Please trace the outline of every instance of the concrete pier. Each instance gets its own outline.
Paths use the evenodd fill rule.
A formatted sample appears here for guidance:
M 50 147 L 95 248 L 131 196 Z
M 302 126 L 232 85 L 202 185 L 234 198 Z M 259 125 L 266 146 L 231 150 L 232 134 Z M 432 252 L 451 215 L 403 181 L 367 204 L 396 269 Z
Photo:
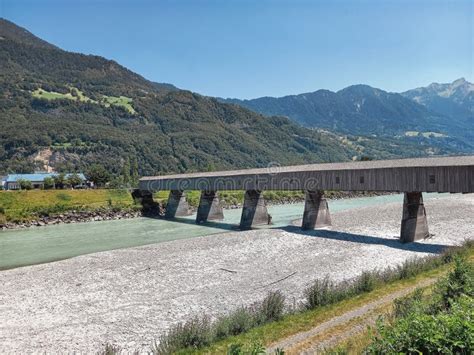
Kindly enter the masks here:
M 244 203 L 241 217 L 240 226 L 241 230 L 251 229 L 253 226 L 267 224 L 269 223 L 269 216 L 263 196 L 261 195 L 261 191 L 255 190 L 246 190 L 244 198 Z
M 203 223 L 209 220 L 224 220 L 223 208 L 220 202 L 216 191 L 202 191 L 201 193 L 199 205 L 196 218 L 196 223 Z
M 193 214 L 186 200 L 184 192 L 180 190 L 171 190 L 169 196 L 166 208 L 165 218 L 170 218 L 186 216 Z
M 325 197 L 323 191 L 306 191 L 305 198 L 305 206 L 302 224 L 302 230 L 308 230 L 330 226 L 331 226 L 331 220 L 327 201 Z
M 405 192 L 403 207 L 403 214 L 401 226 L 400 240 L 405 243 L 423 239 L 429 237 L 429 233 L 426 213 L 421 192 Z
M 142 212 L 144 216 L 160 216 L 160 207 L 159 203 L 155 202 L 153 199 L 153 195 L 151 191 L 150 191 L 136 189 L 132 191 L 132 197 L 136 203 L 141 204 L 142 208 Z

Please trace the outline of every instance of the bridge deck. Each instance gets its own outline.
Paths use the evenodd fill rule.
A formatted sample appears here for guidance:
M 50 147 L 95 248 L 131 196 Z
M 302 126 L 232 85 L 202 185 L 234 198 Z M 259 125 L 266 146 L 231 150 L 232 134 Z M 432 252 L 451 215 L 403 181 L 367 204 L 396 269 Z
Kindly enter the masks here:
M 353 162 L 315 164 L 267 168 L 195 173 L 145 177 L 140 180 L 140 189 L 152 191 L 157 190 L 205 190 L 209 191 L 228 190 L 338 190 L 389 191 L 452 192 L 474 192 L 474 156 L 458 156 L 456 157 L 439 157 Z

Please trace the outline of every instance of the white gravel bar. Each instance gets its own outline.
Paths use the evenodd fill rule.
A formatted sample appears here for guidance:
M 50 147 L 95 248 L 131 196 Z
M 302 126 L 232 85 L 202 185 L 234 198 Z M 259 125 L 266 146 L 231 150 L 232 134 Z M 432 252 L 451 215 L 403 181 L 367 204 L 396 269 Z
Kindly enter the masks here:
M 200 314 L 218 315 L 260 300 L 271 290 L 282 290 L 291 302 L 300 300 L 304 289 L 313 280 L 327 275 L 337 281 L 353 278 L 365 270 L 394 266 L 411 257 L 439 253 L 447 246 L 459 244 L 465 239 L 474 239 L 474 195 L 453 195 L 425 200 L 430 232 L 435 235 L 430 239 L 415 243 L 401 244 L 398 240 L 402 209 L 399 203 L 355 209 L 332 214 L 333 226 L 330 230 L 321 230 L 302 233 L 297 227 L 233 232 L 80 256 L 67 260 L 9 270 L 0 272 L 0 353 L 62 353 L 71 352 L 94 353 L 102 349 L 107 342 L 121 346 L 126 350 L 145 349 L 172 325 Z M 272 283 L 294 273 L 294 275 L 276 283 Z

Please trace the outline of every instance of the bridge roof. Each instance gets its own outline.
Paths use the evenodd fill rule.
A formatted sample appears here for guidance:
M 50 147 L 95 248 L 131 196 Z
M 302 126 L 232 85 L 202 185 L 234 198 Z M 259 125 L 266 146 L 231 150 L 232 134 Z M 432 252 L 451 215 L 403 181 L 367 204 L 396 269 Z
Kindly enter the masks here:
M 364 161 L 357 161 L 333 163 L 327 163 L 287 166 L 282 167 L 278 166 L 270 166 L 266 168 L 233 170 L 212 172 L 205 172 L 143 177 L 139 180 L 144 182 L 152 180 L 183 179 L 213 177 L 228 177 L 244 175 L 255 175 L 273 173 L 271 174 L 288 173 L 315 171 L 355 170 L 372 169 L 397 168 L 428 167 L 443 167 L 466 166 L 474 166 L 474 155 L 469 156 L 435 157 L 400 159 L 386 160 Z

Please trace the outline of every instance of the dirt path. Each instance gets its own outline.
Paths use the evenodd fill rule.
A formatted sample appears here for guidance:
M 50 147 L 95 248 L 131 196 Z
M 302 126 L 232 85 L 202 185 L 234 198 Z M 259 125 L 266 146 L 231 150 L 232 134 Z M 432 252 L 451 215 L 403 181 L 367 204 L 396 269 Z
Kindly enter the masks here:
M 377 300 L 333 318 L 307 331 L 298 333 L 271 345 L 267 350 L 267 353 L 274 353 L 275 349 L 279 348 L 285 350 L 285 354 L 316 354 L 333 347 L 366 329 L 368 325 L 374 324 L 379 314 L 377 310 L 391 303 L 396 299 L 407 295 L 412 292 L 417 288 L 427 287 L 435 282 L 438 278 L 430 278 L 421 282 L 414 286 L 410 286 L 385 296 Z M 337 328 L 345 325 L 351 322 L 355 324 L 350 325 L 342 332 L 332 332 Z

